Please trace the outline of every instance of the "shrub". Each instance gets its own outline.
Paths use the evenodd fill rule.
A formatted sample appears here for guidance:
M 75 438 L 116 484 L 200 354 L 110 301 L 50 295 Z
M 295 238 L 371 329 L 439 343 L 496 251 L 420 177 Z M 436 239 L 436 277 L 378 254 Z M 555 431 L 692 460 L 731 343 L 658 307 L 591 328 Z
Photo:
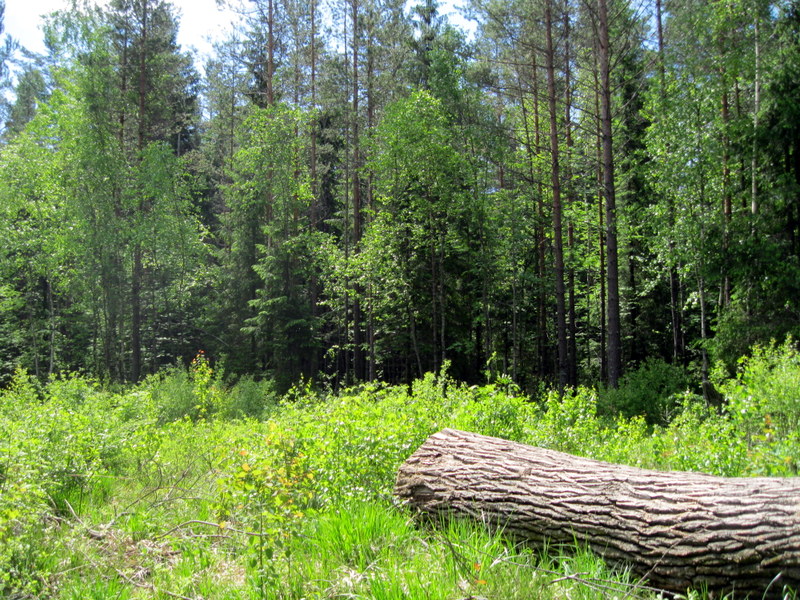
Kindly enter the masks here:
M 8 389 L 0 394 L 0 593 L 36 595 L 48 577 L 47 566 L 52 560 L 52 552 L 48 552 L 46 540 L 55 516 L 69 515 L 73 505 L 78 510 L 90 494 L 94 481 L 106 471 L 106 467 L 118 455 L 120 439 L 115 435 L 115 424 L 109 396 L 98 392 L 93 382 L 75 375 L 55 379 L 39 389 L 31 377 L 20 371 L 15 376 Z
M 707 406 L 701 397 L 688 393 L 682 397 L 680 407 L 673 421 L 664 430 L 660 429 L 655 432 L 655 450 L 659 456 L 663 468 L 688 471 L 697 471 L 724 476 L 737 476 L 745 474 L 748 461 L 746 449 L 742 442 L 742 437 L 733 422 L 725 415 L 721 415 L 713 408 Z
M 512 441 L 524 441 L 526 434 L 526 426 L 538 413 L 536 405 L 520 395 L 517 387 L 498 384 L 467 387 L 463 385 L 453 385 L 448 393 L 454 405 L 450 426 Z
M 739 442 L 747 453 L 747 473 L 763 475 L 796 475 L 800 461 L 800 445 L 796 444 L 800 436 L 800 353 L 790 337 L 781 345 L 756 346 L 750 356 L 740 359 L 736 377 L 719 383 L 718 387 L 727 401 L 726 416 L 735 432 Z
M 600 413 L 607 415 L 618 415 L 628 418 L 642 415 L 651 424 L 667 424 L 677 406 L 677 395 L 689 388 L 690 384 L 689 374 L 684 368 L 670 364 L 660 359 L 650 358 L 637 369 L 623 376 L 617 389 L 607 389 L 600 396 Z
M 591 449 L 596 449 L 599 445 L 599 436 L 602 428 L 597 416 L 597 397 L 594 391 L 588 388 L 580 387 L 573 390 L 567 390 L 562 396 L 556 391 L 552 391 L 547 395 L 539 416 L 531 423 L 532 427 L 528 433 L 528 443 L 565 452 L 580 454 Z
M 800 427 L 800 355 L 794 342 L 790 337 L 786 342 L 778 346 L 774 342 L 767 346 L 756 346 L 750 355 L 740 359 L 736 378 L 720 382 L 718 387 L 727 401 L 729 414 L 749 438 L 769 433 L 773 436 L 784 436 L 797 432 Z
M 250 418 L 261 419 L 269 416 L 278 406 L 278 396 L 275 390 L 274 382 L 269 380 L 257 381 L 251 376 L 243 376 L 226 394 L 220 394 L 220 403 L 216 410 L 221 418 L 238 419 Z
M 326 503 L 339 503 L 354 499 L 377 499 L 391 493 L 396 467 L 429 435 L 432 425 L 427 403 L 408 396 L 406 388 L 366 385 L 362 387 L 343 391 L 340 395 L 315 402 L 307 397 L 293 404 L 285 404 L 276 419 L 281 427 L 292 430 L 306 442 L 311 467 L 318 481 L 320 498 Z
M 195 419 L 199 417 L 199 407 L 196 401 L 193 387 L 189 375 L 185 369 L 178 367 L 174 367 L 163 371 L 146 379 L 141 386 L 149 393 L 152 403 L 159 424 L 167 423 L 178 420 L 184 417 Z
M 192 361 L 188 370 L 181 367 L 173 367 L 147 379 L 142 385 L 150 394 L 160 424 L 172 422 L 186 417 L 194 421 L 211 416 L 224 402 L 224 387 L 221 382 L 221 376 L 214 371 L 207 357 L 201 350 Z

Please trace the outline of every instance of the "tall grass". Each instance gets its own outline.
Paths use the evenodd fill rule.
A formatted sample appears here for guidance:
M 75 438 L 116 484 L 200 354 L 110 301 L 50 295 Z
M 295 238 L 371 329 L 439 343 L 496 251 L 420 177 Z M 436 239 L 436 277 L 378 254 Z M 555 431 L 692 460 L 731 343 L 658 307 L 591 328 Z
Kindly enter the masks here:
M 42 385 L 21 372 L 0 396 L 0 596 L 14 599 L 155 598 L 536 598 L 656 597 L 624 571 L 611 571 L 598 557 L 581 548 L 563 550 L 519 547 L 477 522 L 451 521 L 434 526 L 417 522 L 392 500 L 396 467 L 431 434 L 444 427 L 454 427 L 607 460 L 654 468 L 699 470 L 726 475 L 795 475 L 800 458 L 798 441 L 800 361 L 791 343 L 759 349 L 742 362 L 736 377 L 715 382 L 728 401 L 725 410 L 710 409 L 692 393 L 680 393 L 662 402 L 672 410 L 669 422 L 654 425 L 643 416 L 629 416 L 630 402 L 616 413 L 590 388 L 548 393 L 533 402 L 509 384 L 469 387 L 432 373 L 409 388 L 367 384 L 335 395 L 303 387 L 277 399 L 269 384 L 247 379 L 231 387 L 203 361 L 196 361 L 188 371 L 169 371 L 134 388 L 111 393 L 92 380 L 68 375 Z

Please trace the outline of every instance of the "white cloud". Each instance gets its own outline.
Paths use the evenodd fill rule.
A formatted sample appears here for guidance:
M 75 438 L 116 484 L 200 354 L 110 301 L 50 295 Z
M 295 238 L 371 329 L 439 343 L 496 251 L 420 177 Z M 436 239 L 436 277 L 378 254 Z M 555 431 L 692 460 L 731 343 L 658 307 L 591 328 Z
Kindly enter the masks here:
M 221 37 L 228 30 L 235 16 L 230 10 L 217 8 L 215 0 L 175 0 L 171 3 L 176 7 L 181 17 L 178 41 L 185 49 L 196 48 L 202 55 L 211 51 L 210 39 Z M 44 52 L 43 37 L 41 27 L 43 15 L 69 7 L 68 0 L 6 0 L 5 32 L 15 38 L 25 47 L 35 52 Z M 105 5 L 107 1 L 101 0 L 94 4 Z

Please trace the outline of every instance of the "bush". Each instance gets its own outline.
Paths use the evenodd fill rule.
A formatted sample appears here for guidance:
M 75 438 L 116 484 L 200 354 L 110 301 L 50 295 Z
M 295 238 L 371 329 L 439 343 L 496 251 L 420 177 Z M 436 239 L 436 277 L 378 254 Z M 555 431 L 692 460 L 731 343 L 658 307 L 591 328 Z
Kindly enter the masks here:
M 648 359 L 638 369 L 623 376 L 617 389 L 607 389 L 600 395 L 599 412 L 605 415 L 619 415 L 626 418 L 643 415 L 649 424 L 667 424 L 678 405 L 676 396 L 690 387 L 690 376 L 684 368 L 670 364 L 660 359 Z
M 359 388 L 344 390 L 338 397 L 320 398 L 306 391 L 306 396 L 284 405 L 276 418 L 279 427 L 292 431 L 305 442 L 311 466 L 317 480 L 319 496 L 324 503 L 341 503 L 353 499 L 365 500 L 381 498 L 391 493 L 396 468 L 432 431 L 433 426 L 428 404 L 409 395 L 406 388 L 366 385 Z
M 482 386 L 451 386 L 449 394 L 454 405 L 451 426 L 485 435 L 516 441 L 524 441 L 526 434 L 526 426 L 538 413 L 536 405 L 520 395 L 517 387 L 492 384 Z
M 602 426 L 597 417 L 597 396 L 593 389 L 580 387 L 573 390 L 566 390 L 562 396 L 556 391 L 552 391 L 547 395 L 540 415 L 529 423 L 534 426 L 529 433 L 528 443 L 564 452 L 592 456 L 602 445 L 601 438 Z
M 0 396 L 0 597 L 131 597 L 139 593 L 113 577 L 135 565 L 157 586 L 182 594 L 218 598 L 242 596 L 249 585 L 253 594 L 266 597 L 290 582 L 308 598 L 317 592 L 312 581 L 335 580 L 347 590 L 370 595 L 379 567 L 399 576 L 385 582 L 398 596 L 415 580 L 430 597 L 428 586 L 445 572 L 492 597 L 544 597 L 535 589 L 515 594 L 502 582 L 518 580 L 503 561 L 481 561 L 482 541 L 474 554 L 459 533 L 459 545 L 440 545 L 445 554 L 405 553 L 410 538 L 420 536 L 423 547 L 436 546 L 428 530 L 413 530 L 403 514 L 389 509 L 397 468 L 431 434 L 447 426 L 609 461 L 644 467 L 703 471 L 723 475 L 795 475 L 800 461 L 800 355 L 792 341 L 757 349 L 740 363 L 735 379 L 713 379 L 728 402 L 723 412 L 707 407 L 703 399 L 690 393 L 669 396 L 686 374 L 654 360 L 628 376 L 619 391 L 599 396 L 591 387 L 544 394 L 541 403 L 528 400 L 507 380 L 479 387 L 456 383 L 444 373 L 427 375 L 409 387 L 365 384 L 334 395 L 317 392 L 305 384 L 278 401 L 270 383 L 245 377 L 229 389 L 202 357 L 188 369 L 173 369 L 130 390 L 113 393 L 84 378 L 69 375 L 43 384 L 20 372 Z M 662 401 L 657 416 L 671 415 L 669 425 L 648 424 L 643 416 L 625 418 L 620 412 L 634 413 Z M 439 567 L 454 550 L 466 559 L 464 572 Z M 455 596 L 450 587 L 436 597 Z M 316 595 L 336 595 L 327 587 Z M 88 560 L 98 569 L 83 569 Z M 165 560 L 177 551 L 182 558 Z
M 274 382 L 269 380 L 263 381 L 257 381 L 251 376 L 244 376 L 225 394 L 220 397 L 221 402 L 217 409 L 220 417 L 230 419 L 239 419 L 250 418 L 261 419 L 269 416 L 278 406 L 278 396 L 275 390 Z
M 748 474 L 771 475 L 796 475 L 800 464 L 800 446 L 797 442 L 800 437 L 800 354 L 794 341 L 790 338 L 781 345 L 756 346 L 750 356 L 740 359 L 738 371 L 735 378 L 719 382 L 717 386 L 727 401 L 726 416 L 740 441 L 746 449 L 748 460 Z
M 674 470 L 695 471 L 730 477 L 744 475 L 748 465 L 748 456 L 740 433 L 733 422 L 725 415 L 719 414 L 716 409 L 707 406 L 701 397 L 687 393 L 682 397 L 680 407 L 675 417 L 668 427 L 656 431 L 654 435 L 655 448 L 663 468 Z
M 390 496 L 399 465 L 424 442 L 428 436 L 445 427 L 452 427 L 519 441 L 525 438 L 526 425 L 536 413 L 535 405 L 498 385 L 471 387 L 455 382 L 442 372 L 438 375 L 430 373 L 413 384 L 410 393 L 407 387 L 369 384 L 344 390 L 336 397 L 324 397 L 307 388 L 295 388 L 272 417 L 278 426 L 303 440 L 318 484 L 318 494 L 324 503 L 340 504 L 354 500 L 379 500 Z
M 175 367 L 167 370 L 146 379 L 141 386 L 147 390 L 152 400 L 153 407 L 156 413 L 159 425 L 175 421 L 185 417 L 195 420 L 199 417 L 200 408 L 196 401 L 194 390 L 188 373 L 184 369 Z
M 150 394 L 160 425 L 185 418 L 195 421 L 211 416 L 223 403 L 224 391 L 220 376 L 214 372 L 208 359 L 202 351 L 192 361 L 188 371 L 182 367 L 173 367 L 147 379 L 142 385 Z
M 774 342 L 767 346 L 756 346 L 750 355 L 740 359 L 738 371 L 735 378 L 720 382 L 718 388 L 728 402 L 728 412 L 742 430 L 750 437 L 760 435 L 769 431 L 774 436 L 784 436 L 797 432 L 800 427 L 800 355 L 793 340 L 789 338 L 784 344 L 778 346 Z
M 118 456 L 120 440 L 117 436 L 111 397 L 98 391 L 92 381 L 73 375 L 55 379 L 40 388 L 30 376 L 20 371 L 15 376 L 8 389 L 0 394 L 0 593 L 36 595 L 49 575 L 46 569 L 53 556 L 48 551 L 46 540 L 55 518 L 71 514 L 72 506 L 79 511 L 84 500 L 88 500 L 95 481 L 106 472 L 108 466 Z

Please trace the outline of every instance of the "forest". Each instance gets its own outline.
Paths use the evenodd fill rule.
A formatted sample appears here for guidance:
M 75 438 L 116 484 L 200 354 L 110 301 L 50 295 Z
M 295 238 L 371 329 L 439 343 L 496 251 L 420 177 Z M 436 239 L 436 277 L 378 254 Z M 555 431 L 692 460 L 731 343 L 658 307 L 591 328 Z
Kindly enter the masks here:
M 398 468 L 430 436 L 446 427 L 633 467 L 734 477 L 797 477 L 800 462 L 800 12 L 798 0 L 466 0 L 469 32 L 448 23 L 437 0 L 250 0 L 239 4 L 239 25 L 202 60 L 178 45 L 179 11 L 167 0 L 111 0 L 100 7 L 79 0 L 43 19 L 46 52 L 27 51 L 7 32 L 0 41 L 0 486 L 0 596 L 14 600 L 323 600 L 568 600 L 673 598 L 624 564 L 604 561 L 603 544 L 520 544 L 480 521 L 416 519 L 394 492 Z M 797 556 L 759 557 L 770 584 L 757 598 L 797 599 Z M 710 587 L 691 563 L 697 577 L 674 599 L 742 599 L 736 589 Z
M 400 0 L 254 0 L 241 6 L 241 23 L 201 66 L 176 44 L 180 16 L 166 0 L 113 0 L 102 8 L 80 3 L 44 19 L 46 54 L 23 51 L 7 35 L 3 53 L 5 114 L 0 153 L 0 378 L 7 383 L 19 367 L 44 380 L 57 373 L 80 372 L 108 382 L 134 383 L 167 367 L 188 364 L 200 351 L 229 376 L 268 379 L 282 392 L 303 380 L 338 389 L 359 382 L 407 383 L 444 367 L 457 380 L 478 384 L 506 376 L 528 391 L 543 385 L 601 384 L 614 389 L 626 375 L 644 368 L 688 370 L 696 381 L 707 381 L 715 363 L 731 370 L 751 346 L 800 334 L 800 14 L 797 2 L 677 0 L 470 0 L 463 9 L 476 28 L 467 33 L 447 23 L 436 0 L 412 6 Z

